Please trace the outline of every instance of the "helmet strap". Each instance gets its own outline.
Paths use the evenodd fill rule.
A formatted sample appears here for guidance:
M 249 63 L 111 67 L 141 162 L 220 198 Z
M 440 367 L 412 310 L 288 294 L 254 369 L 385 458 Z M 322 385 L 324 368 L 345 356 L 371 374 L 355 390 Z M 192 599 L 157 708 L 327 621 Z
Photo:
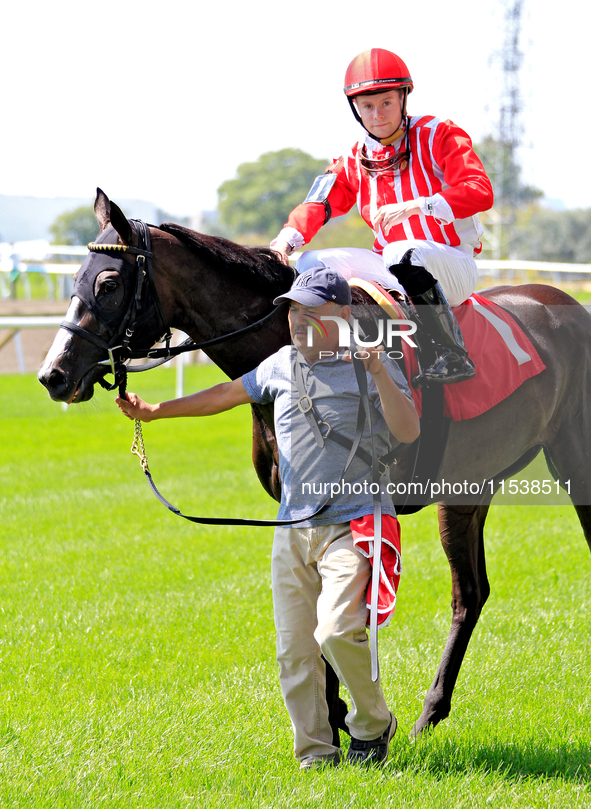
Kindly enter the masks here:
M 380 139 L 381 146 L 389 146 L 401 137 L 404 133 L 406 128 L 405 123 L 403 118 L 403 125 L 397 130 L 392 135 L 385 139 Z
M 406 110 L 408 94 L 409 92 L 409 88 L 404 86 L 403 91 L 403 95 L 401 111 L 402 111 L 402 118 L 403 122 L 406 118 L 407 114 Z
M 365 129 L 361 118 L 356 107 L 355 100 L 358 96 L 347 96 L 348 101 L 351 109 L 355 118 L 361 126 Z

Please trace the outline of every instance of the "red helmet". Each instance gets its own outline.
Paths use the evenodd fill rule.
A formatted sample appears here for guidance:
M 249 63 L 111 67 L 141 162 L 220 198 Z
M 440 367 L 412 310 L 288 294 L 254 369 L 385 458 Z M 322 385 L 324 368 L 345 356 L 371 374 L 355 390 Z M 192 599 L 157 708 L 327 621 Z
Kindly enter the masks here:
M 344 92 L 349 98 L 362 93 L 378 92 L 393 88 L 407 88 L 407 93 L 413 91 L 413 82 L 408 69 L 403 60 L 395 54 L 385 49 L 376 48 L 366 51 L 355 57 L 348 67 L 345 75 Z
M 355 119 L 365 128 L 354 102 L 354 97 L 363 94 L 385 92 L 390 89 L 402 89 L 403 94 L 402 103 L 402 118 L 406 118 L 406 103 L 408 94 L 413 90 L 414 85 L 408 69 L 403 60 L 395 54 L 385 49 L 375 48 L 366 51 L 355 57 L 348 67 L 345 75 L 344 90 Z

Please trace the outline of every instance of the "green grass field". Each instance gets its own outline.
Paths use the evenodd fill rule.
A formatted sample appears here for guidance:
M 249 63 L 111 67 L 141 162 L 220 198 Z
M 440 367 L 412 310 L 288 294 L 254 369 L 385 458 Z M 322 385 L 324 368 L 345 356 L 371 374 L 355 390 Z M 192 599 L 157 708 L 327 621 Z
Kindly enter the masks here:
M 402 519 L 404 567 L 396 618 L 381 635 L 381 665 L 386 696 L 400 723 L 384 770 L 341 769 L 322 773 L 300 773 L 293 758 L 291 730 L 281 698 L 275 661 L 269 566 L 272 530 L 198 527 L 172 516 L 151 494 L 137 461 L 129 452 L 134 427 L 116 411 L 111 394 L 100 391 L 90 403 L 63 412 L 32 377 L 0 376 L 0 464 L 3 484 L 0 536 L 0 807 L 130 807 L 162 809 L 166 807 L 356 807 L 591 807 L 590 555 L 572 508 L 499 506 L 489 516 L 486 547 L 492 591 L 460 674 L 450 717 L 430 735 L 412 744 L 408 735 L 437 666 L 451 618 L 449 570 L 437 537 L 435 509 Z M 250 411 L 243 408 L 215 418 L 154 423 L 143 429 L 152 473 L 164 494 L 187 513 L 274 518 L 276 505 L 262 492 L 250 464 Z M 170 398 L 174 392 L 174 371 L 161 369 L 132 380 L 133 388 L 148 399 Z M 187 390 L 196 390 L 220 380 L 222 374 L 212 367 L 187 368 Z

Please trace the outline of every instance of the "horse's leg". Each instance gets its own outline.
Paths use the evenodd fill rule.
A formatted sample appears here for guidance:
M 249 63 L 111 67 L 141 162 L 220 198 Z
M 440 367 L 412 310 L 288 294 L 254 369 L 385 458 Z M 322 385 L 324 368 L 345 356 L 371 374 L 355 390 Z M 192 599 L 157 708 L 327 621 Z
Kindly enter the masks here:
M 572 435 L 573 429 L 568 427 L 555 437 L 550 445 L 545 448 L 545 453 L 549 468 L 554 477 L 564 486 L 568 483 L 570 488 L 569 495 L 579 518 L 586 540 L 591 550 L 591 441 L 586 441 L 583 434 Z
M 413 728 L 412 734 L 416 736 L 429 727 L 433 727 L 449 715 L 451 704 L 451 697 L 467 647 L 483 606 L 490 592 L 486 571 L 483 538 L 483 529 L 489 505 L 455 506 L 440 504 L 438 509 L 441 540 L 450 565 L 452 581 L 452 625 L 436 675 L 425 699 L 422 713 Z
M 591 551 L 591 505 L 580 505 L 574 504 L 575 509 L 579 518 L 586 539 Z
M 267 493 L 279 502 L 281 495 L 281 485 L 280 481 L 277 449 L 275 437 L 269 425 L 273 423 L 273 415 L 272 406 L 264 406 L 253 404 L 251 406 L 253 418 L 253 433 L 252 458 L 254 467 L 260 482 Z
M 326 686 L 325 690 L 329 713 L 329 721 L 333 734 L 333 743 L 335 747 L 340 747 L 340 740 L 339 731 L 341 730 L 350 735 L 345 719 L 348 712 L 348 706 L 339 695 L 339 688 L 340 684 L 337 676 L 333 668 L 324 657 L 326 668 Z

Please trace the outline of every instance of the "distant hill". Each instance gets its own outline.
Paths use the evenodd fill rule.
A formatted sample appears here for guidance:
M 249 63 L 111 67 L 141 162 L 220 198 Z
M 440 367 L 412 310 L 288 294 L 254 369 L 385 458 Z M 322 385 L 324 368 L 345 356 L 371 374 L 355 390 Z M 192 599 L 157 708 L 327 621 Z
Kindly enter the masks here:
M 51 241 L 49 228 L 57 216 L 80 206 L 93 204 L 95 198 L 66 197 L 44 198 L 28 196 L 12 196 L 0 194 L 0 242 L 15 242 L 41 239 Z M 128 217 L 141 219 L 150 224 L 158 224 L 167 220 L 173 220 L 181 224 L 189 225 L 188 219 L 173 217 L 152 203 L 140 200 L 117 199 L 117 203 Z

